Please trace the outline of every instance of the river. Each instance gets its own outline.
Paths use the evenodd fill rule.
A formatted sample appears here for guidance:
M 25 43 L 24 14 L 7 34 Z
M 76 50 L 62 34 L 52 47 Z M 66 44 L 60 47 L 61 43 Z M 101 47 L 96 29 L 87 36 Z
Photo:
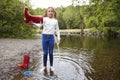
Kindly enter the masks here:
M 58 48 L 55 44 L 54 59 L 54 74 L 51 75 L 49 68 L 49 61 L 48 64 L 48 70 L 47 75 L 44 75 L 40 73 L 40 69 L 42 68 L 42 54 L 37 61 L 37 63 L 33 66 L 32 70 L 34 74 L 29 77 L 23 77 L 23 79 L 21 80 L 120 80 L 120 39 L 114 39 L 102 37 L 87 36 L 73 35 L 62 35 L 61 38 L 61 43 L 59 47 Z M 41 54 L 42 52 L 38 53 Z M 35 75 L 36 74 L 38 75 Z M 46 79 L 47 78 L 49 79 Z

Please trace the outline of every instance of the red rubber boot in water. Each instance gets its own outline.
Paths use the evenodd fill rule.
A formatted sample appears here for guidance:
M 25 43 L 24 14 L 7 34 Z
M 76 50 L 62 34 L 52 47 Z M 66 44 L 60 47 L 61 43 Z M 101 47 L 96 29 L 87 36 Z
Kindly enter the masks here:
M 27 68 L 28 68 L 29 62 L 30 57 L 28 55 L 24 55 L 24 58 L 23 63 L 17 65 L 18 67 Z
M 42 16 L 38 16 L 32 15 L 30 14 L 27 7 L 24 7 L 24 21 L 25 23 L 29 23 L 29 21 L 33 21 L 35 23 L 41 23 L 39 22 L 43 23 L 43 17 Z

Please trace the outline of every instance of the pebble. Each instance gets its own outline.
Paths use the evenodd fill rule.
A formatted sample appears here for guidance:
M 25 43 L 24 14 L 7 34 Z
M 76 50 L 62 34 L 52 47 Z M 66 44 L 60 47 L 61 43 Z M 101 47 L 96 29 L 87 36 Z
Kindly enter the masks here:
M 37 53 L 42 49 L 41 46 L 41 38 L 37 38 L 39 39 L 0 39 L 0 80 L 10 80 L 14 79 L 14 76 L 18 74 L 20 72 L 20 68 L 19 70 L 16 65 L 19 63 L 21 63 L 24 55 L 30 53 L 28 54 L 32 57 L 31 58 L 35 57 L 34 54 L 37 55 L 36 53 Z M 32 60 L 29 61 L 32 62 Z

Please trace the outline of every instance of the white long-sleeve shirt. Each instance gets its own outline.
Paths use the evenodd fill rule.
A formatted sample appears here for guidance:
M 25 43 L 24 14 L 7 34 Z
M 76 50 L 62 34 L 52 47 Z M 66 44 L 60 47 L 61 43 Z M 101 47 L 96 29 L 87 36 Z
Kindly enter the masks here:
M 43 17 L 43 24 L 39 23 L 35 23 L 34 26 L 34 27 L 39 28 L 42 26 L 43 26 L 43 29 L 42 34 L 53 34 L 53 36 L 56 32 L 57 36 L 57 39 L 60 40 L 60 33 L 58 24 L 58 20 L 54 18 Z

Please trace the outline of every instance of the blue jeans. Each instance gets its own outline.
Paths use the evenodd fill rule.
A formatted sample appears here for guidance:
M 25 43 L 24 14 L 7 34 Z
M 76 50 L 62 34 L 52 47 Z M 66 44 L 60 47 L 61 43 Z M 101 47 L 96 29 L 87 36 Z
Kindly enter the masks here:
M 54 35 L 50 34 L 42 34 L 42 41 L 43 55 L 43 64 L 45 68 L 47 65 L 47 58 L 49 52 L 50 65 L 51 66 L 53 66 L 53 56 L 54 42 Z

